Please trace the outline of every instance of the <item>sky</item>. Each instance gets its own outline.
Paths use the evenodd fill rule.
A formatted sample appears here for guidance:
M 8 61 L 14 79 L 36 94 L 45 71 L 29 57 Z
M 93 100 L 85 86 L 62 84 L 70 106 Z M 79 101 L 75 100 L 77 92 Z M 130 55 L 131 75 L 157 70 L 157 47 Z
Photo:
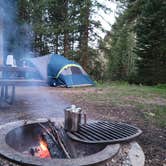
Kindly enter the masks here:
M 94 14 L 94 19 L 97 20 L 99 20 L 100 21 L 102 26 L 105 30 L 110 31 L 111 29 L 111 25 L 115 22 L 116 8 L 117 7 L 116 3 L 112 2 L 111 2 L 108 0 L 98 0 L 99 3 L 100 1 L 100 3 L 105 5 L 109 8 L 111 8 L 112 12 L 106 13 L 104 11 L 100 10 L 98 12 L 95 16 Z M 104 38 L 105 34 L 105 33 L 102 32 L 97 30 L 97 31 L 102 38 Z

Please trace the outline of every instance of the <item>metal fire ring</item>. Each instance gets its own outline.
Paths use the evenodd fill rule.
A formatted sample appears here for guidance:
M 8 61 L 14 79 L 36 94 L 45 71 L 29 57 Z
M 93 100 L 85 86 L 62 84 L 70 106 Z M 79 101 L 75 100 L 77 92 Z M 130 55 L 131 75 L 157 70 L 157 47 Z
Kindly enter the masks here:
M 113 157 L 118 153 L 120 146 L 119 144 L 105 146 L 102 150 L 94 154 L 86 156 L 73 159 L 42 159 L 31 156 L 28 156 L 15 150 L 6 143 L 6 135 L 11 131 L 17 128 L 21 127 L 26 124 L 26 125 L 30 124 L 39 123 L 44 123 L 48 121 L 48 119 L 37 119 L 39 120 L 31 121 L 18 121 L 5 124 L 0 126 L 0 155 L 9 160 L 13 162 L 18 163 L 25 165 L 41 166 L 84 166 L 91 165 L 104 161 Z M 62 123 L 62 119 L 53 118 L 50 120 L 58 123 Z

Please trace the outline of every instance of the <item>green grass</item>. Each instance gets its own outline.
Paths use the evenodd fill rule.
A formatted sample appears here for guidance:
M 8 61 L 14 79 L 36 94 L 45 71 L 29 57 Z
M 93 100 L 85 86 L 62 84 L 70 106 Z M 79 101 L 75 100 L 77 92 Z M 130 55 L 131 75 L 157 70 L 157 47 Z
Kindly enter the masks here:
M 154 118 L 153 119 L 156 123 L 162 127 L 166 127 L 166 107 L 160 107 L 156 109 Z
M 162 128 L 166 127 L 166 106 L 154 105 L 149 105 L 144 104 L 140 105 L 137 105 L 138 110 L 139 109 L 143 109 L 144 111 L 145 109 L 144 114 L 145 119 L 154 124 L 155 124 L 160 127 L 164 127 Z
M 123 107 L 131 105 L 133 107 L 134 107 L 139 110 L 142 110 L 144 115 L 145 119 L 157 125 L 157 126 L 166 127 L 166 85 L 149 86 L 135 85 L 129 85 L 128 83 L 124 82 L 113 82 L 111 83 L 97 84 L 96 88 L 97 90 L 103 92 L 101 93 L 91 93 L 85 94 L 86 97 L 89 101 L 94 102 L 100 102 L 102 101 L 106 103 L 111 103 L 112 106 L 117 107 L 123 106 Z
M 145 96 L 149 94 L 149 93 L 152 94 L 158 95 L 158 94 L 164 97 L 166 97 L 166 86 L 164 83 L 163 85 L 151 86 L 134 85 L 134 84 L 131 85 L 126 82 L 114 82 L 108 83 L 109 82 L 102 84 L 97 84 L 97 88 L 108 88 L 112 89 L 116 88 L 117 92 L 119 90 L 126 94 L 142 95 L 146 95 Z

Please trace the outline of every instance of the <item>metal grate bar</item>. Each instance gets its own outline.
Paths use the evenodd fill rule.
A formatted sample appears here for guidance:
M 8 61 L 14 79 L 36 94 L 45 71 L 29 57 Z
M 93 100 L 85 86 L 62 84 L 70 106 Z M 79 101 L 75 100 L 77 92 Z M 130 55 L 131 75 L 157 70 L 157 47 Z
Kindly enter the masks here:
M 79 131 L 77 132 L 67 132 L 68 136 L 75 140 L 88 143 L 114 143 L 128 140 L 133 138 L 141 134 L 142 132 L 140 129 L 130 125 L 122 123 L 112 122 L 108 121 L 108 122 L 101 121 L 97 121 L 97 122 L 90 123 L 85 125 L 81 125 Z
M 98 136 L 99 140 L 104 139 L 105 139 L 105 137 L 94 130 L 95 129 L 91 130 L 90 128 L 83 126 L 80 127 L 83 128 L 90 132 L 91 133 L 96 134 L 94 135 Z
M 81 134 L 77 133 L 79 132 L 73 134 L 81 139 L 85 140 L 89 140 L 89 139 Z
M 94 129 L 95 127 L 102 132 L 100 133 L 102 134 L 104 132 L 108 134 L 110 136 L 114 137 L 116 139 L 128 136 L 126 133 L 121 133 L 123 132 L 119 133 L 117 129 L 113 128 L 113 130 L 109 128 L 106 128 L 104 125 L 104 127 L 97 124 L 93 124 Z
M 127 127 L 129 126 L 124 126 L 121 124 L 122 125 L 115 124 L 109 123 L 111 124 L 103 123 L 99 123 L 100 125 L 104 125 L 104 126 L 109 128 L 112 127 L 113 127 L 120 130 L 122 133 L 124 131 L 130 134 L 134 134 L 132 133 L 137 131 L 136 130 L 132 130 Z
M 115 122 L 116 123 L 110 122 L 111 123 L 105 122 L 103 122 L 104 124 L 109 126 L 110 125 L 114 125 L 118 127 L 122 127 L 120 128 L 126 129 L 133 132 L 133 131 L 137 131 L 137 129 L 132 127 L 129 125 L 123 123 L 119 123 Z M 99 121 L 99 123 L 100 123 L 100 122 Z
M 87 134 L 93 136 L 91 137 L 95 137 L 95 135 L 89 131 L 85 130 L 87 129 L 82 129 L 82 126 L 80 129 L 81 133 L 85 133 L 84 132 Z M 106 137 L 105 140 L 110 139 L 109 137 L 105 136 L 105 134 L 102 135 Z M 96 140 L 97 140 L 101 140 L 101 138 L 99 139 L 99 137 L 98 136 Z M 100 134 L 99 131 L 98 133 Z
M 82 135 L 86 138 L 90 140 L 94 141 L 94 139 L 97 139 L 95 135 L 86 134 L 88 133 L 86 132 L 81 132 L 81 130 L 79 130 L 79 131 L 74 134 L 77 134 Z M 99 139 L 98 138 L 98 140 L 99 140 Z
M 119 132 L 120 131 L 115 128 L 110 127 L 112 128 L 109 127 L 109 129 L 107 126 L 103 126 L 96 124 L 94 124 L 98 126 L 96 127 L 103 129 L 101 130 L 107 131 L 108 134 L 115 135 L 117 136 L 117 138 L 125 137 L 129 135 L 129 134 L 122 132 L 119 133 Z
M 99 134 L 104 136 L 105 138 L 105 140 L 110 139 L 117 139 L 118 137 L 113 135 L 112 137 L 109 133 L 108 135 L 108 133 L 105 129 L 103 132 L 103 128 L 101 131 L 101 129 L 94 126 L 90 127 L 91 126 L 85 126 L 87 127 L 92 130 L 93 130 Z M 79 129 L 82 129 L 82 125 L 81 128 Z M 84 131 L 83 130 L 83 132 L 84 132 Z
M 111 126 L 103 125 L 101 126 L 106 129 L 117 133 L 118 134 L 125 136 L 127 136 L 132 134 L 134 133 L 125 129 L 114 126 L 110 125 Z
M 91 137 L 93 141 L 94 140 L 100 140 L 102 138 L 100 138 L 92 133 L 93 132 L 90 132 L 86 130 L 81 127 L 79 131 L 77 131 L 81 134 L 84 134 L 85 132 L 86 135 Z
M 118 134 L 103 127 L 98 125 L 93 124 L 93 126 L 92 127 L 97 129 L 97 130 L 101 131 L 100 134 L 102 134 L 104 132 L 111 136 L 112 137 L 114 138 L 112 139 L 118 139 L 119 137 L 119 135 Z M 91 125 L 90 123 L 89 125 Z

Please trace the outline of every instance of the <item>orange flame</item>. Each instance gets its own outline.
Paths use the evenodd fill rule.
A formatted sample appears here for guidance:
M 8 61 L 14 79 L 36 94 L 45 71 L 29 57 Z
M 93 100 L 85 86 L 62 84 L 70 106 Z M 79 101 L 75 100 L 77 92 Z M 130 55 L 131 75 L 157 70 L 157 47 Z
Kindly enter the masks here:
M 47 146 L 45 142 L 41 140 L 40 142 L 40 146 L 41 150 L 46 151 L 47 149 L 48 151 Z
M 47 149 L 47 144 L 42 140 L 40 140 L 39 145 L 39 150 L 37 154 L 36 155 L 37 157 L 44 158 L 50 158 L 50 154 L 48 148 Z

